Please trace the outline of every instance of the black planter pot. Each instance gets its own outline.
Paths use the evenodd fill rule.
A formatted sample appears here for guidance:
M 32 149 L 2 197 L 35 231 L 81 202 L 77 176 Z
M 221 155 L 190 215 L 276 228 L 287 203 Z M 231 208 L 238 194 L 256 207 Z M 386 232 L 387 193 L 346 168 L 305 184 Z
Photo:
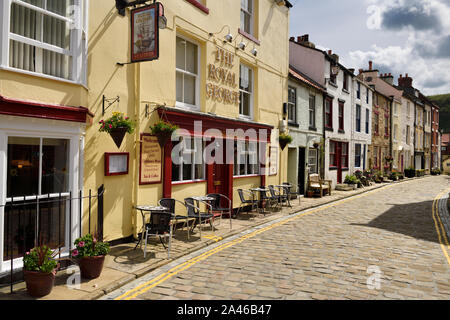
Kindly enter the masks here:
M 110 134 L 117 147 L 120 148 L 122 142 L 124 137 L 128 130 L 128 128 L 124 127 L 119 127 L 111 130 Z
M 172 135 L 172 131 L 162 131 L 155 134 L 155 135 L 157 138 L 159 144 L 162 149 L 170 139 Z
M 282 151 L 283 150 L 284 150 L 288 143 L 289 143 L 288 141 L 284 141 L 283 140 L 279 141 L 279 143 Z

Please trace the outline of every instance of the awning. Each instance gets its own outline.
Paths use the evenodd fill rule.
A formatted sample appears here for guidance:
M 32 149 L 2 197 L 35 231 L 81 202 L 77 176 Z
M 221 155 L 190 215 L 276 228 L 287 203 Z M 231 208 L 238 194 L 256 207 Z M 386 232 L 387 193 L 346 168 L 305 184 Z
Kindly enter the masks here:
M 0 95 L 0 114 L 23 117 L 28 117 L 55 120 L 68 121 L 73 122 L 86 123 L 90 117 L 95 117 L 86 107 L 76 107 L 57 105 L 45 104 L 41 103 L 24 101 L 7 98 Z

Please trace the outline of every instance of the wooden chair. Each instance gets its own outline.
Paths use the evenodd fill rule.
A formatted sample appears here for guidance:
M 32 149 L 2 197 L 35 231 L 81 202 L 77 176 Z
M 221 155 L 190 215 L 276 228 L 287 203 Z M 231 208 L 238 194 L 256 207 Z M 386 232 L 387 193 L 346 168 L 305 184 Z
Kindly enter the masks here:
M 326 194 L 331 195 L 331 180 L 321 180 L 319 174 L 311 174 L 309 175 L 308 184 L 308 190 L 317 191 L 319 191 L 320 195 L 320 197 L 322 197 Z

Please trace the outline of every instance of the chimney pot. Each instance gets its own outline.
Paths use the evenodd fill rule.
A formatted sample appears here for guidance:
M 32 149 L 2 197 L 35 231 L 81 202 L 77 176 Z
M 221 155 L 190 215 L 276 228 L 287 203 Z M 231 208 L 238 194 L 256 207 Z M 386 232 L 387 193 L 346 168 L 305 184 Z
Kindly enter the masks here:
M 369 61 L 369 70 L 372 70 L 373 64 L 373 62 L 371 61 Z
M 305 42 L 309 42 L 309 34 L 305 34 L 303 37 L 303 39 Z
M 290 41 L 295 41 L 295 37 L 290 37 Z
M 328 54 L 331 55 L 332 54 L 332 50 L 328 50 Z
M 406 77 L 408 77 L 408 73 L 406 73 Z
M 297 37 L 297 42 L 301 43 L 302 41 L 302 37 L 300 36 Z
M 399 78 L 402 78 L 402 74 L 400 74 Z

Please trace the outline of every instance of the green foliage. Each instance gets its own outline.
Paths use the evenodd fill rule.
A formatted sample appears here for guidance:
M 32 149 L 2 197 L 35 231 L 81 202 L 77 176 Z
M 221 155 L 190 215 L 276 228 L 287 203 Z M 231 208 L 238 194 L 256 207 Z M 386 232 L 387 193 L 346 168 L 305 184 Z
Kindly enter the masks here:
M 110 249 L 109 243 L 105 242 L 98 241 L 96 237 L 90 234 L 88 234 L 75 240 L 74 245 L 77 247 L 71 251 L 71 257 L 76 258 L 91 257 L 104 255 L 108 254 Z
M 41 245 L 43 246 L 36 247 L 32 249 L 24 255 L 23 259 L 24 269 L 28 271 L 33 271 L 47 273 L 52 273 L 57 267 L 58 263 L 56 257 L 59 251 L 54 251 L 45 245 Z
M 439 117 L 439 127 L 445 132 L 450 132 L 450 94 L 440 94 L 442 95 L 429 96 L 428 98 L 439 105 L 440 106 Z
M 288 144 L 292 142 L 293 141 L 292 137 L 288 134 L 285 133 L 281 133 L 279 136 L 279 141 L 282 142 L 286 142 Z
M 167 133 L 171 133 L 179 128 L 179 127 L 163 120 L 160 120 L 157 122 L 152 126 L 150 128 L 152 134 L 155 135 L 162 132 Z
M 441 174 L 441 170 L 438 168 L 434 168 L 431 170 L 431 174 L 434 175 L 439 175 Z
M 358 184 L 358 178 L 354 175 L 346 175 L 344 182 L 346 184 Z
M 404 172 L 405 176 L 409 178 L 414 177 L 416 174 L 415 169 L 413 167 L 409 167 L 404 170 Z
M 134 132 L 135 124 L 132 120 L 129 119 L 129 117 L 124 116 L 124 114 L 120 112 L 113 112 L 113 115 L 105 121 L 106 120 L 101 120 L 99 123 L 101 126 L 99 130 L 101 132 L 105 132 L 110 133 L 113 129 L 121 127 L 123 127 L 127 128 L 127 133 L 131 134 L 132 133 Z

